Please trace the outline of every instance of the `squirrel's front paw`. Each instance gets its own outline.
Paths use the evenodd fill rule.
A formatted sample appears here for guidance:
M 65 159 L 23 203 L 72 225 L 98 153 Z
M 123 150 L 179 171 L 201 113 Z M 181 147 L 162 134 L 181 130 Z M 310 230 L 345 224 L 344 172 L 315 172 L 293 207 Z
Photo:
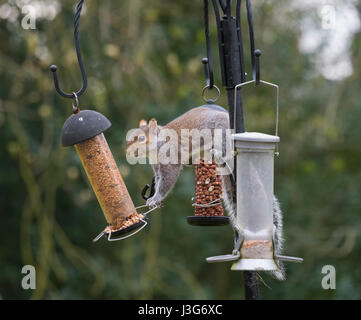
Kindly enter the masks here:
M 154 196 L 153 197 L 147 200 L 146 203 L 146 204 L 149 208 L 160 207 L 160 206 L 162 203 L 162 199 L 160 197 Z

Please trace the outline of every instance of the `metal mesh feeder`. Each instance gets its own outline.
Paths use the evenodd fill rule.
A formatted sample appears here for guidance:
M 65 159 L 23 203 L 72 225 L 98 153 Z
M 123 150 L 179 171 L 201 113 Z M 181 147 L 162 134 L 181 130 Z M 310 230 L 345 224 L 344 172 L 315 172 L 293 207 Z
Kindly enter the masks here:
M 214 226 L 227 225 L 229 222 L 229 218 L 224 216 L 224 210 L 222 202 L 222 182 L 221 178 L 217 173 L 217 167 L 214 161 L 211 162 L 201 159 L 199 164 L 195 165 L 195 196 L 193 205 L 194 207 L 194 216 L 187 217 L 188 224 L 202 226 Z

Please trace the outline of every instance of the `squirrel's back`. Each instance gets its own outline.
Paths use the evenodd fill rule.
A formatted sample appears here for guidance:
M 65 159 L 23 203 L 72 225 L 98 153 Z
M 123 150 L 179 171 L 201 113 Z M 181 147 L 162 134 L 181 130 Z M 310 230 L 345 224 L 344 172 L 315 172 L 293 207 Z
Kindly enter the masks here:
M 228 110 L 216 105 L 205 105 L 203 106 L 197 107 L 190 110 L 173 120 L 162 128 L 172 129 L 178 131 L 182 129 L 198 129 L 200 130 L 205 129 L 228 128 L 229 124 Z

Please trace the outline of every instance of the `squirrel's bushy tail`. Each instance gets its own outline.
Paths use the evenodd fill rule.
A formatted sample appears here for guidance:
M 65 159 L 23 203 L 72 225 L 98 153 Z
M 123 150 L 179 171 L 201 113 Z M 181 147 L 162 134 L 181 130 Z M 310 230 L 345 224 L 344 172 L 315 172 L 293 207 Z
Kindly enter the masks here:
M 278 199 L 274 195 L 273 200 L 273 218 L 274 228 L 273 239 L 274 249 L 275 255 L 281 255 L 283 250 L 284 241 L 283 234 L 283 217 L 282 213 Z M 276 263 L 279 269 L 270 273 L 274 276 L 277 280 L 286 280 L 286 275 L 285 268 L 283 262 L 277 259 L 276 258 Z
M 274 225 L 273 242 L 275 255 L 281 255 L 282 253 L 284 240 L 283 235 L 283 224 L 282 213 L 278 199 L 274 195 L 273 204 L 273 221 Z M 237 228 L 236 211 L 236 204 L 233 200 L 233 189 L 230 176 L 224 175 L 222 181 L 223 179 L 223 197 L 225 208 L 228 213 L 230 219 L 233 226 Z M 274 271 L 270 271 L 270 274 L 275 278 L 279 280 L 285 280 L 286 276 L 284 264 L 280 260 L 275 260 L 277 265 L 279 269 Z

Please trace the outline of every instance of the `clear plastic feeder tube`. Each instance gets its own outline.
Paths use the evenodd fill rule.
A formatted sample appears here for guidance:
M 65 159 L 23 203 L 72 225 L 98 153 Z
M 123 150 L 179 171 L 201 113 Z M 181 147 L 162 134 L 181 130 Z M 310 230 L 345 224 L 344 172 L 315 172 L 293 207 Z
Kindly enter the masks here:
M 233 136 L 237 152 L 237 224 L 240 228 L 244 238 L 240 253 L 242 259 L 273 259 L 273 247 L 272 243 L 273 235 L 273 216 L 274 176 L 274 154 L 276 145 L 279 141 L 279 137 L 258 133 L 247 133 L 236 134 Z

